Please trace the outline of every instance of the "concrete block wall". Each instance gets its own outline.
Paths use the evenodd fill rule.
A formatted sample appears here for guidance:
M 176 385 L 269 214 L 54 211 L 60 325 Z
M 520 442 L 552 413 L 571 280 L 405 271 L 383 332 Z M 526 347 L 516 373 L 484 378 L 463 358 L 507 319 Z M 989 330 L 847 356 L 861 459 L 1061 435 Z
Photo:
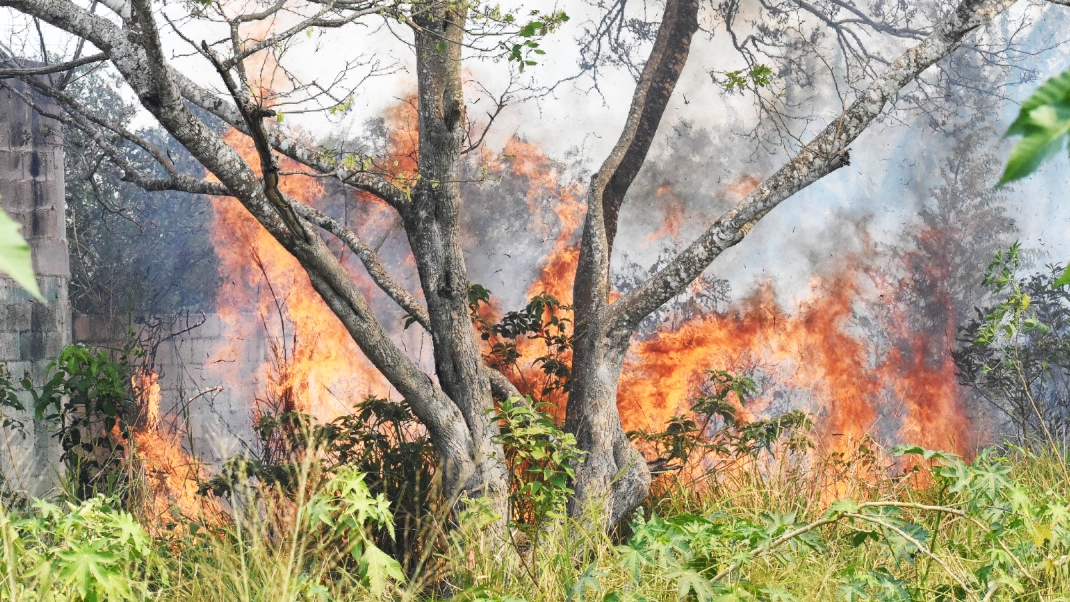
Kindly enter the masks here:
M 133 325 L 137 336 L 153 354 L 150 360 L 160 379 L 162 427 L 169 433 L 182 433 L 181 440 L 187 441 L 187 434 L 192 435 L 193 451 L 200 460 L 218 465 L 227 458 L 242 451 L 242 441 L 252 442 L 251 412 L 264 377 L 263 369 L 268 358 L 263 338 L 252 333 L 247 337 L 241 334 L 246 326 L 259 324 L 259 316 L 249 315 L 228 319 L 216 314 L 192 314 L 188 315 L 150 318 L 156 328 L 143 323 Z M 126 325 L 94 316 L 77 315 L 73 323 L 74 340 L 85 344 L 113 348 L 123 344 L 116 337 L 126 331 Z M 161 341 L 153 350 L 152 340 Z
M 69 261 L 65 227 L 64 159 L 62 129 L 59 123 L 41 116 L 10 89 L 0 87 L 0 207 L 22 225 L 21 233 L 31 245 L 33 265 L 45 303 L 36 302 L 6 277 L 0 276 L 0 360 L 17 379 L 28 373 L 38 384 L 43 378 L 47 365 L 71 339 L 71 311 L 68 297 Z M 13 453 L 4 455 L 0 462 L 10 486 L 37 493 L 48 488 L 57 472 L 58 446 L 44 424 L 34 422 L 30 411 L 16 416 L 26 424 L 26 437 L 10 432 L 2 433 L 9 439 Z M 4 84 L 12 86 L 25 95 L 32 96 L 32 91 L 25 83 L 7 79 Z M 34 102 L 54 111 L 58 110 L 51 99 L 33 95 Z M 29 399 L 24 397 L 23 404 L 29 406 Z

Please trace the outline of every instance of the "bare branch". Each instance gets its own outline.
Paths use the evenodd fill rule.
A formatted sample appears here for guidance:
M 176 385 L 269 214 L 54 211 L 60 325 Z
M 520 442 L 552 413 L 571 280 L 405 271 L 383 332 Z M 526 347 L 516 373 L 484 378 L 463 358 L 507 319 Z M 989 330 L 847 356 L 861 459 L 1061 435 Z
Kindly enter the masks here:
M 0 69 L 0 79 L 15 77 L 33 76 L 49 74 L 68 71 L 81 66 L 106 60 L 106 56 L 102 53 L 92 55 L 63 63 L 55 63 L 50 65 L 39 67 L 25 67 Z
M 353 231 L 337 220 L 323 212 L 293 199 L 289 199 L 294 210 L 297 214 L 334 235 L 356 254 L 375 283 L 382 290 L 425 329 L 429 329 L 429 319 L 426 308 L 422 304 L 391 277 L 375 251 Z
M 384 6 L 378 6 L 373 1 L 372 6 L 359 10 L 355 10 L 346 16 L 335 19 L 328 19 L 323 16 L 337 10 L 336 2 L 332 1 L 327 3 L 320 11 L 279 34 L 268 37 L 256 43 L 246 47 L 233 56 L 222 62 L 223 68 L 230 69 L 241 61 L 266 48 L 273 46 L 302 32 L 311 27 L 319 27 L 334 28 L 343 26 L 365 16 L 381 14 L 394 4 L 389 2 Z
M 117 130 L 119 127 L 108 128 L 79 113 L 78 106 L 66 105 L 68 112 L 54 112 L 36 102 L 32 97 L 1 81 L 0 88 L 6 88 L 41 115 L 85 132 L 108 158 L 123 172 L 122 179 L 148 191 L 157 191 L 172 190 L 198 194 L 229 196 L 226 187 L 219 183 L 202 180 L 170 170 L 170 178 L 154 178 L 143 174 L 142 169 L 132 163 L 124 152 L 110 140 L 106 134 L 105 129 Z M 62 105 L 67 101 L 61 97 L 53 96 Z M 29 84 L 42 87 L 38 82 L 28 79 Z M 118 210 L 106 207 L 111 212 L 119 214 Z M 152 155 L 162 155 L 157 148 Z M 142 141 L 140 145 L 151 147 L 147 142 Z
M 741 241 L 750 227 L 782 202 L 807 186 L 848 163 L 848 147 L 882 111 L 887 101 L 926 69 L 959 47 L 966 35 L 996 17 L 1016 0 L 963 0 L 949 16 L 921 43 L 905 52 L 879 77 L 866 88 L 844 114 L 830 124 L 785 165 L 748 196 L 740 205 L 723 215 L 682 253 L 648 280 L 626 294 L 610 307 L 610 320 L 614 327 L 629 332 L 644 318 L 693 282 L 720 253 Z
M 253 140 L 261 165 L 261 174 L 264 194 L 286 224 L 292 234 L 307 241 L 310 236 L 294 212 L 294 208 L 279 188 L 279 167 L 269 143 L 266 129 L 263 121 L 265 117 L 275 116 L 274 112 L 252 103 L 238 87 L 230 73 L 211 52 L 206 43 L 202 43 L 202 50 L 212 61 L 240 111 Z
M 131 17 L 131 0 L 100 0 L 100 2 L 122 18 L 123 21 L 128 21 Z

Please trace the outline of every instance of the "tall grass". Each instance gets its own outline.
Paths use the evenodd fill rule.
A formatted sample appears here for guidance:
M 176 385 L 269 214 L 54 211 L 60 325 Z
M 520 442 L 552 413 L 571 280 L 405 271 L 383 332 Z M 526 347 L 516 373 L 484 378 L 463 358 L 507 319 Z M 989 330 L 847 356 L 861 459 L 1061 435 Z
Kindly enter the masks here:
M 1070 485 L 1064 475 L 1064 459 L 1045 449 L 1036 453 L 1010 447 L 1001 454 L 984 454 L 971 464 L 940 454 L 914 454 L 916 468 L 888 471 L 868 451 L 777 467 L 779 460 L 766 458 L 764 470 L 741 470 L 699 483 L 672 474 L 663 476 L 659 494 L 638 512 L 629 533 L 612 535 L 580 527 L 593 521 L 547 520 L 534 550 L 528 540 L 488 527 L 496 521 L 486 505 L 474 501 L 456 513 L 440 513 L 425 525 L 429 554 L 411 563 L 409 575 L 375 548 L 370 532 L 389 518 L 385 500 L 371 496 L 357 474 L 322 475 L 312 462 L 305 463 L 297 487 L 285 492 L 249 483 L 231 495 L 229 521 L 211 526 L 180 517 L 167 529 L 143 528 L 114 502 L 100 496 L 81 503 L 5 504 L 1 518 L 0 599 L 50 602 L 62 600 L 270 601 L 303 600 L 527 600 L 532 602 L 570 600 L 1061 600 L 1070 593 Z M 839 501 L 828 496 L 833 481 Z

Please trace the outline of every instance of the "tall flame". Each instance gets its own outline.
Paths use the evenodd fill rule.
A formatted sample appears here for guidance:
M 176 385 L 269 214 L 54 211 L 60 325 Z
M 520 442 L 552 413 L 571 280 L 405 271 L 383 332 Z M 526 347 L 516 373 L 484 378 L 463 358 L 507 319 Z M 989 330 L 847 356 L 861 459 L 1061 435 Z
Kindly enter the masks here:
M 772 283 L 767 282 L 726 312 L 694 315 L 635 342 L 628 358 L 618 394 L 618 406 L 627 429 L 659 430 L 672 415 L 687 412 L 709 369 L 756 371 L 764 388 L 760 397 L 742 411 L 744 419 L 798 405 L 810 408 L 818 421 L 822 445 L 829 450 L 844 450 L 869 436 L 967 453 L 970 429 L 950 354 L 956 318 L 952 310 L 940 314 L 942 334 L 916 330 L 900 308 L 882 313 L 880 336 L 860 331 L 856 319 L 873 287 L 887 287 L 888 297 L 902 304 L 901 284 L 874 279 L 864 257 L 845 257 L 829 272 L 811 280 L 808 297 L 792 309 L 782 307 Z M 265 360 L 260 376 L 277 394 L 288 392 L 298 409 L 326 418 L 342 412 L 355 397 L 366 392 L 388 397 L 390 389 L 312 288 L 302 268 L 231 198 L 217 198 L 212 201 L 216 217 L 214 229 L 224 282 L 219 294 L 220 309 L 235 334 L 231 348 L 220 352 L 220 360 L 248 352 L 245 342 L 257 339 L 247 323 L 251 313 L 276 342 L 273 354 L 287 360 L 287 371 Z M 500 154 L 481 149 L 479 159 L 489 174 L 526 182 L 526 201 L 532 216 L 548 206 L 558 222 L 546 230 L 547 248 L 527 291 L 529 296 L 545 292 L 565 303 L 571 302 L 573 279 L 578 258 L 578 237 L 585 214 L 582 187 L 567 181 L 562 168 L 533 144 L 513 138 Z M 403 102 L 387 116 L 392 126 L 386 167 L 402 186 L 415 178 L 416 116 L 412 102 Z M 649 241 L 678 236 L 686 219 L 670 184 L 656 191 L 666 202 L 663 223 Z M 322 184 L 308 177 L 288 176 L 281 181 L 284 192 L 313 205 L 326 195 Z M 537 379 L 538 368 L 531 362 L 546 350 L 536 342 L 520 341 L 522 375 L 510 375 L 523 388 Z M 743 199 L 759 182 L 749 175 L 727 185 L 722 194 L 729 199 Z M 248 138 L 232 131 L 225 138 L 253 165 L 259 164 Z M 393 217 L 372 202 L 365 202 L 362 209 L 378 221 Z M 552 400 L 563 410 L 564 398 Z M 283 171 L 297 169 L 284 163 Z
M 262 364 L 260 382 L 269 383 L 268 397 L 287 400 L 284 410 L 307 412 L 327 419 L 347 411 L 352 403 L 369 394 L 388 397 L 391 388 L 360 351 L 349 334 L 315 291 L 301 266 L 246 210 L 237 200 L 229 197 L 214 197 L 211 205 L 215 214 L 213 232 L 223 282 L 217 298 L 218 311 L 232 333 L 231 344 L 217 353 L 219 362 L 256 354 L 257 328 L 265 332 L 269 343 L 267 360 Z M 307 204 L 315 204 L 326 195 L 323 186 L 312 178 L 301 176 L 286 176 L 281 179 L 280 190 Z M 252 165 L 259 165 L 251 140 L 232 129 L 224 138 Z M 297 169 L 285 161 L 280 167 L 284 171 Z M 258 323 L 252 326 L 249 322 L 254 315 Z

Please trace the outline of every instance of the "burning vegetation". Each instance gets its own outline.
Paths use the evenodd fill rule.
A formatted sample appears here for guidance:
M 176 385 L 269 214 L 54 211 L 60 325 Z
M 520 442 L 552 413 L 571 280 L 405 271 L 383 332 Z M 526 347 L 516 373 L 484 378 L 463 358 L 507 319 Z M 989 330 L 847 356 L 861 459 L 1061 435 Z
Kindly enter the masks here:
M 71 2 L 11 0 L 4 4 L 32 19 L 48 60 L 41 22 L 80 38 L 68 64 L 28 68 L 0 48 L 0 89 L 11 73 L 63 111 L 46 117 L 73 129 L 75 285 L 79 306 L 108 316 L 134 315 L 128 341 L 114 349 L 68 345 L 39 381 L 16 382 L 0 364 L 0 409 L 32 412 L 35 448 L 54 433 L 63 474 L 56 505 L 6 486 L 0 510 L 0 599 L 318 601 L 389 599 L 692 600 L 1047 600 L 1070 591 L 1070 480 L 1066 452 L 1070 421 L 1070 269 L 1027 277 L 1003 190 L 989 187 L 1000 162 L 985 152 L 996 138 L 984 118 L 964 118 L 968 100 L 996 114 L 997 102 L 967 93 L 1029 68 L 994 59 L 1044 28 L 987 25 L 1014 2 L 961 0 L 955 8 L 787 2 L 708 6 L 696 0 L 665 0 L 660 25 L 621 3 L 594 3 L 578 50 L 590 93 L 602 93 L 604 68 L 625 67 L 637 83 L 627 114 L 600 166 L 559 161 L 519 134 L 489 145 L 487 134 L 521 93 L 546 100 L 559 90 L 525 79 L 546 53 L 541 41 L 570 22 L 568 14 L 434 1 L 152 3 L 147 0 L 109 0 L 85 10 Z M 890 229 L 866 210 L 815 204 L 827 228 L 816 235 L 803 211 L 773 211 L 791 198 L 820 196 L 821 180 L 850 166 L 864 133 L 882 118 L 921 122 L 923 114 L 947 159 L 922 177 L 894 185 L 917 212 Z M 333 77 L 305 78 L 288 63 L 302 40 L 374 18 L 412 50 L 414 90 L 351 133 L 342 128 L 318 140 L 286 121 L 312 112 L 351 126 L 356 86 L 405 69 L 373 55 L 346 58 Z M 203 281 L 191 294 L 148 290 L 152 261 L 119 269 L 126 292 L 94 292 L 93 276 L 138 252 L 115 252 L 90 200 L 123 219 L 129 183 L 205 200 L 203 210 L 164 238 L 178 257 L 200 245 L 200 255 L 164 267 Z M 1021 178 L 1040 162 L 1020 153 L 1066 135 L 1070 72 L 1028 101 L 1009 133 L 1025 136 L 1002 180 Z M 737 121 L 719 132 L 667 115 L 689 104 L 692 39 L 715 51 L 729 37 L 744 63 L 707 71 L 721 105 L 709 119 Z M 162 21 L 180 36 L 196 21 L 230 33 L 181 55 L 207 72 L 181 78 Z M 131 132 L 133 112 L 109 109 L 135 97 L 162 126 L 155 132 Z M 129 90 L 86 100 L 103 60 Z M 473 55 L 505 68 L 505 92 L 466 65 Z M 746 239 L 762 273 L 730 261 Z M 138 204 L 138 210 L 173 222 L 187 216 Z M 981 59 L 961 58 L 961 46 L 986 49 Z M 1012 431 L 1014 445 L 984 449 Z M 3 413 L 0 427 L 26 428 Z M 744 268 L 725 279 L 724 264 Z

